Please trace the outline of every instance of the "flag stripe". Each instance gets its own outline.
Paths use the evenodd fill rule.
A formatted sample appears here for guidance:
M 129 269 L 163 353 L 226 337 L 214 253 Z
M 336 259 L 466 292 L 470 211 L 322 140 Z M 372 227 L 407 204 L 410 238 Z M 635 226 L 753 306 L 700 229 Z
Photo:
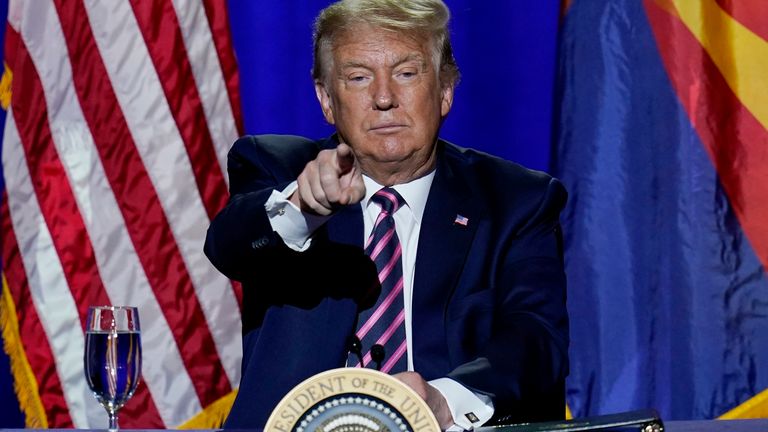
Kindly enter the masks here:
M 652 0 L 645 0 L 645 6 L 663 61 L 677 94 L 716 168 L 722 184 L 749 240 L 764 268 L 768 268 L 768 226 L 764 223 L 768 218 L 768 132 L 734 94 L 718 68 L 683 22 L 655 4 Z M 700 65 L 701 69 L 689 68 L 690 64 Z M 707 84 L 706 89 L 699 84 L 703 79 Z M 687 59 L 684 63 L 678 62 L 679 57 Z
M 58 375 L 49 373 L 50 367 L 55 360 L 36 310 L 32 301 L 24 267 L 12 225 L 8 205 L 8 198 L 6 194 L 0 204 L 0 222 L 3 234 L 2 239 L 3 269 L 10 292 L 16 307 L 20 334 L 25 335 L 21 340 L 25 352 L 31 369 L 35 377 L 41 402 L 48 415 L 45 419 L 26 419 L 26 424 L 46 423 L 59 425 L 63 428 L 72 428 L 73 424 L 62 391 L 62 387 Z M 3 152 L 7 151 L 4 146 Z
M 11 219 L 8 193 L 4 190 L 0 206 L 0 222 L 2 230 L 0 241 L 2 248 L 2 268 L 17 310 L 20 334 L 27 335 L 21 341 L 39 390 L 40 399 L 49 417 L 45 419 L 27 419 L 27 424 L 40 422 L 47 425 L 54 421 L 64 427 L 73 427 L 58 375 L 49 373 L 50 367 L 55 361 L 54 355 L 48 342 L 31 298 L 29 284 Z M 21 43 L 18 25 L 14 26 L 11 20 L 13 8 L 9 12 L 9 20 L 6 26 L 4 49 L 5 60 L 11 65 L 15 64 L 17 46 Z M 6 179 L 16 167 L 7 162 L 11 149 L 10 144 L 5 144 L 0 148 Z M 4 128 L 3 143 L 9 143 L 11 128 Z M 5 118 L 12 119 L 9 109 Z M 17 163 L 26 163 L 21 159 L 16 159 Z M 28 200 L 29 196 L 22 196 L 21 199 Z M 15 149 L 20 151 L 20 145 Z
M 186 49 L 186 56 L 188 60 L 197 85 L 208 126 L 211 131 L 211 137 L 215 150 L 214 156 L 218 156 L 219 169 L 226 193 L 227 185 L 226 168 L 227 160 L 226 156 L 232 143 L 239 135 L 232 109 L 222 66 L 219 60 L 218 51 L 213 38 L 212 27 L 201 0 L 197 0 L 196 7 L 190 7 L 191 2 L 187 0 L 174 0 L 173 3 Z M 213 166 L 209 160 L 199 160 L 194 162 Z M 225 5 L 222 5 L 222 12 L 226 13 Z M 224 205 L 227 200 L 221 200 L 220 205 Z
M 716 0 L 717 4 L 730 15 L 751 31 L 758 35 L 765 40 L 768 40 L 768 11 L 764 0 Z
M 67 174 L 56 152 L 48 122 L 47 105 L 37 72 L 24 45 L 18 45 L 14 72 L 24 77 L 24 81 L 18 80 L 14 82 L 14 118 L 24 138 L 20 142 L 24 149 L 26 162 L 31 170 L 32 185 L 39 200 L 43 218 L 48 228 L 58 234 L 51 238 L 62 265 L 67 283 L 75 301 L 81 326 L 84 328 L 88 305 L 110 304 L 97 269 L 93 248 L 76 203 Z M 159 416 L 146 388 L 142 386 L 136 392 L 133 405 L 141 404 L 143 424 L 162 426 Z M 130 427 L 133 420 L 129 417 L 124 426 Z M 10 147 L 16 143 L 9 139 L 5 144 Z M 60 106 L 55 101 L 52 106 Z M 130 405 L 125 412 L 130 412 Z
M 41 8 L 37 8 L 32 12 L 39 22 L 49 29 L 40 38 L 42 43 L 33 44 L 33 61 L 44 72 L 40 75 L 49 78 L 43 83 L 46 88 L 30 90 L 45 93 L 49 105 L 59 108 L 59 115 L 52 117 L 52 128 L 55 132 L 55 144 L 64 150 L 59 152 L 68 171 L 68 176 L 75 189 L 79 207 L 87 217 L 88 231 L 98 251 L 96 257 L 112 303 L 135 305 L 143 312 L 150 312 L 143 316 L 145 334 L 153 335 L 153 329 L 161 329 L 158 336 L 150 339 L 153 343 L 146 346 L 145 353 L 150 358 L 163 359 L 160 364 L 154 362 L 144 365 L 143 375 L 150 379 L 156 394 L 165 394 L 169 385 L 164 378 L 168 366 L 183 371 L 183 365 L 170 332 L 154 297 L 131 244 L 119 211 L 93 147 L 93 141 L 86 127 L 77 125 L 86 125 L 80 107 L 70 86 L 59 84 L 72 82 L 71 70 L 66 62 L 59 61 L 61 54 L 66 52 L 66 47 L 59 23 L 54 13 L 41 13 Z M 171 420 L 174 411 L 190 415 L 200 408 L 190 381 L 185 373 L 174 380 L 174 390 L 185 399 L 178 403 L 165 401 L 167 416 Z M 147 426 L 155 424 L 158 416 L 154 407 L 146 406 L 146 414 L 131 420 Z M 14 94 L 16 99 L 30 99 L 29 95 L 18 91 Z M 7 140 L 4 145 L 12 149 L 13 140 Z M 73 367 L 82 367 L 82 358 Z M 34 105 L 40 108 L 45 108 L 45 103 Z M 53 12 L 53 7 L 47 4 L 49 12 Z M 137 403 L 141 403 L 141 393 Z M 128 413 L 132 409 L 129 402 Z
M 7 29 L 17 44 L 13 47 L 15 59 L 13 73 L 26 79 L 12 82 L 13 90 L 20 112 L 9 109 L 6 121 L 3 151 L 3 163 L 7 179 L 7 186 L 13 191 L 8 195 L 9 211 L 16 236 L 20 240 L 22 249 L 37 248 L 36 253 L 22 255 L 27 275 L 27 281 L 34 307 L 41 311 L 48 304 L 55 304 L 56 308 L 39 315 L 43 331 L 37 335 L 45 335 L 48 339 L 59 379 L 66 384 L 63 394 L 67 407 L 72 410 L 70 420 L 75 427 L 86 426 L 88 409 L 98 408 L 87 406 L 93 400 L 84 384 L 82 367 L 83 339 L 81 316 L 72 294 L 87 286 L 72 290 L 67 282 L 91 285 L 94 281 L 93 273 L 86 273 L 85 280 L 77 280 L 65 273 L 63 265 L 72 271 L 72 249 L 63 250 L 62 244 L 71 230 L 52 237 L 48 225 L 67 226 L 73 210 L 69 207 L 55 202 L 56 196 L 46 197 L 41 204 L 35 192 L 47 189 L 53 194 L 71 195 L 59 161 L 38 144 L 50 143 L 51 134 L 47 120 L 46 104 L 40 87 L 38 74 L 22 39 L 13 32 L 23 33 L 26 29 L 20 25 Z M 39 159 L 32 168 L 44 167 L 40 172 L 36 170 L 34 183 L 29 172 L 25 153 Z M 87 241 L 80 230 L 73 238 L 80 241 Z M 44 369 L 38 379 L 45 381 L 48 375 Z M 21 132 L 16 128 L 16 118 L 22 126 Z M 104 298 L 103 293 L 91 299 Z M 87 246 L 84 261 L 88 262 Z M 97 294 L 99 281 L 96 273 Z M 79 229 L 75 222 L 74 231 Z M 20 134 L 24 135 L 23 145 Z
M 98 406 L 87 403 L 94 401 L 83 379 L 83 358 L 84 338 L 76 306 L 54 247 L 52 237 L 41 212 L 27 166 L 19 146 L 5 147 L 10 143 L 20 141 L 14 121 L 14 111 L 9 109 L 4 136 L 3 157 L 9 209 L 14 232 L 21 250 L 36 249 L 36 254 L 21 254 L 32 302 L 37 310 L 46 312 L 38 314 L 43 332 L 50 345 L 57 374 L 63 385 L 63 395 L 75 428 L 86 427 L 88 409 L 95 413 Z M 39 379 L 45 381 L 51 367 L 46 366 Z M 17 50 L 18 57 L 22 58 L 24 54 Z
M 231 389 L 207 326 L 185 327 L 185 323 L 203 323 L 205 319 L 169 226 L 131 136 L 131 131 L 126 125 L 89 25 L 87 12 L 82 1 L 69 2 L 55 1 L 72 63 L 74 83 L 86 119 L 94 135 L 94 139 L 112 189 L 117 197 L 130 235 L 154 292 L 162 307 L 193 383 L 203 406 L 214 402 L 219 395 L 228 393 Z
M 13 115 L 24 151 L 24 157 L 30 170 L 30 179 L 39 203 L 43 219 L 49 230 L 58 233 L 52 240 L 77 307 L 81 326 L 84 329 L 88 305 L 101 305 L 109 302 L 97 270 L 93 250 L 78 209 L 65 171 L 60 161 L 54 145 L 48 121 L 47 105 L 37 71 L 23 43 L 17 47 L 17 58 L 13 72 L 18 76 L 23 76 L 24 80 L 14 80 L 12 93 L 16 96 L 13 102 Z M 13 146 L 12 139 L 7 146 Z
M 156 302 L 126 231 L 115 199 L 111 192 L 75 94 L 60 83 L 72 83 L 71 70 L 66 62 L 58 61 L 66 48 L 55 14 L 44 14 L 45 20 L 41 20 L 50 30 L 45 33 L 43 43 L 34 45 L 33 60 L 47 78 L 36 91 L 45 94 L 48 105 L 60 109 L 58 115 L 49 116 L 54 142 L 46 144 L 52 153 L 55 145 L 75 195 L 66 198 L 69 202 L 77 203 L 84 217 L 85 226 L 92 243 L 75 243 L 78 248 L 95 249 L 96 263 L 112 304 L 138 305 L 141 312 L 149 312 L 141 317 L 146 329 L 160 328 L 162 339 L 157 346 L 146 346 L 145 353 L 153 358 L 163 359 L 163 365 L 149 363 L 144 366 L 144 375 L 151 378 L 156 394 L 164 394 L 165 368 L 172 365 L 183 371 L 183 366 L 169 329 Z M 131 416 L 124 426 L 139 425 L 146 427 L 164 425 L 153 401 L 145 401 L 148 397 L 146 386 L 140 385 L 136 394 L 124 409 L 127 415 L 140 408 L 142 416 Z M 185 397 L 195 399 L 191 383 L 185 374 L 177 388 L 180 394 L 183 387 L 191 389 Z M 29 100 L 30 96 L 17 91 L 13 94 L 18 100 Z M 169 419 L 173 411 L 185 411 L 173 406 L 166 409 Z M 82 308 L 105 301 L 78 303 Z M 195 403 L 185 412 L 190 415 L 199 405 Z M 45 101 L 28 107 L 44 109 Z M 44 194 L 43 200 L 54 199 Z M 36 162 L 30 159 L 31 166 L 36 166 Z
M 227 199 L 224 165 L 229 145 L 237 136 L 235 105 L 228 96 L 231 75 L 224 77 L 208 16 L 227 17 L 224 10 L 206 11 L 204 7 L 225 7 L 223 2 L 156 0 L 148 8 L 163 8 L 165 13 L 140 14 L 146 2 L 133 8 L 129 2 L 76 1 L 35 4 L 15 0 L 9 4 L 7 45 L 18 45 L 5 50 L 13 89 L 3 150 L 3 167 L 10 178 L 6 229 L 16 235 L 20 271 L 10 272 L 9 285 L 19 294 L 11 297 L 22 316 L 40 318 L 37 327 L 21 334 L 23 355 L 17 352 L 13 359 L 30 365 L 26 379 L 38 379 L 41 386 L 24 385 L 39 394 L 51 427 L 105 428 L 106 416 L 83 382 L 83 322 L 87 305 L 98 303 L 137 305 L 142 313 L 142 339 L 145 361 L 138 391 L 122 411 L 126 416 L 123 426 L 138 429 L 176 427 L 203 414 L 239 382 L 240 344 L 240 288 L 214 269 L 200 250 L 210 218 Z M 152 57 L 146 43 L 170 43 L 165 62 Z M 48 357 L 27 356 L 41 346 L 47 347 Z M 18 137 L 13 109 L 19 110 L 22 137 Z M 3 261 L 14 258 L 4 243 Z M 138 22 L 148 23 L 149 36 L 143 34 Z M 228 47 L 228 32 L 218 33 Z M 216 427 L 212 417 L 206 427 Z
M 768 128 L 768 95 L 765 90 L 768 85 L 766 74 L 768 67 L 768 43 L 750 31 L 718 7 L 716 3 L 707 1 L 701 2 L 693 2 L 685 0 L 674 0 L 675 5 L 680 19 L 704 48 L 736 96 L 755 116 L 764 128 Z
M 217 159 L 207 121 L 197 89 L 178 21 L 171 0 L 154 0 L 150 1 L 131 2 L 134 13 L 167 100 L 191 162 L 195 180 L 210 220 L 225 205 L 228 195 L 221 165 L 212 163 Z M 98 5 L 91 3 L 94 8 Z
M 129 83 L 121 86 L 116 95 L 134 139 L 136 147 L 166 214 L 175 216 L 168 221 L 194 287 L 231 387 L 236 386 L 239 380 L 241 349 L 239 338 L 232 336 L 240 333 L 239 303 L 230 281 L 216 270 L 202 253 L 201 249 L 210 220 L 194 180 L 193 168 L 170 107 L 163 95 L 162 77 L 156 74 L 148 47 L 136 43 L 127 58 L 131 68 L 118 68 L 126 56 L 125 47 L 143 37 L 139 23 L 132 19 L 121 22 L 118 18 L 133 15 L 129 4 L 122 2 L 111 6 L 99 1 L 88 1 L 86 5 L 91 24 L 96 29 L 94 35 L 107 69 L 111 82 Z M 199 160 L 195 163 L 211 166 L 217 173 L 217 165 L 209 160 Z M 191 123 L 205 122 L 206 118 L 202 115 Z M 194 82 L 188 74 L 187 85 L 194 86 Z M 173 69 L 173 65 L 165 64 L 159 68 Z M 109 32 L 113 28 L 121 28 L 120 33 Z M 166 22 L 171 18 L 163 17 L 159 21 Z M 177 95 L 168 95 L 168 99 L 175 99 Z M 220 176 L 209 181 L 221 181 Z M 172 8 L 166 12 L 174 15 Z M 178 88 L 180 95 L 185 90 Z M 152 128 L 145 127 L 148 122 Z
M 203 4 L 211 27 L 211 34 L 219 59 L 219 61 L 226 84 L 227 92 L 238 135 L 242 134 L 244 130 L 239 89 L 239 75 L 234 50 L 231 41 L 227 4 L 226 0 L 203 0 Z

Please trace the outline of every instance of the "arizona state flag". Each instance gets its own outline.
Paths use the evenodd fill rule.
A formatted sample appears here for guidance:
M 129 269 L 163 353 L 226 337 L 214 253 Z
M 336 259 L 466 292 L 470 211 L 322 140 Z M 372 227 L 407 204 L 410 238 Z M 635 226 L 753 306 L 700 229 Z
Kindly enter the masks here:
M 571 198 L 564 218 L 572 339 L 568 401 L 575 417 L 655 406 L 665 419 L 684 419 L 768 415 L 768 369 L 768 171 L 768 8 L 763 0 L 617 0 L 606 2 L 575 0 L 565 14 L 562 33 L 558 130 L 554 172 L 566 182 Z

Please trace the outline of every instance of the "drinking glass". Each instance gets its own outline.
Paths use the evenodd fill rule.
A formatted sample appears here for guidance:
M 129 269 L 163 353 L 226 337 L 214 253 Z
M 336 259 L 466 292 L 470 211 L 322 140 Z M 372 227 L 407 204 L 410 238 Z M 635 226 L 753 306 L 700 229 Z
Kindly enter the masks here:
M 84 368 L 88 384 L 98 401 L 105 407 L 109 417 L 109 430 L 118 430 L 118 411 L 129 399 L 136 389 L 139 380 L 141 368 L 141 348 L 139 315 L 136 307 L 122 306 L 92 306 L 88 311 L 85 339 Z

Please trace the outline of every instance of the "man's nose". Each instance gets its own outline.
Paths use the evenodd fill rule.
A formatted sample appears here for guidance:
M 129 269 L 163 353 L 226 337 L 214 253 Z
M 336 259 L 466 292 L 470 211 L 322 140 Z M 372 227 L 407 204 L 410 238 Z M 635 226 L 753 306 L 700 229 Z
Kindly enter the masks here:
M 398 103 L 395 90 L 394 92 L 392 83 L 385 79 L 386 80 L 378 80 L 378 84 L 374 85 L 373 98 L 373 110 L 387 110 L 398 107 Z

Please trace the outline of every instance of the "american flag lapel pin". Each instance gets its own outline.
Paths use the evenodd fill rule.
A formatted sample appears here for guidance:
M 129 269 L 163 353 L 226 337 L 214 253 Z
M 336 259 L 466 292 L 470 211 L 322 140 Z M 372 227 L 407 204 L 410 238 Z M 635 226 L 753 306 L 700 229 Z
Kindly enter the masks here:
M 455 220 L 454 219 L 454 224 L 463 226 L 467 226 L 469 221 L 469 219 L 463 215 L 457 214 Z

